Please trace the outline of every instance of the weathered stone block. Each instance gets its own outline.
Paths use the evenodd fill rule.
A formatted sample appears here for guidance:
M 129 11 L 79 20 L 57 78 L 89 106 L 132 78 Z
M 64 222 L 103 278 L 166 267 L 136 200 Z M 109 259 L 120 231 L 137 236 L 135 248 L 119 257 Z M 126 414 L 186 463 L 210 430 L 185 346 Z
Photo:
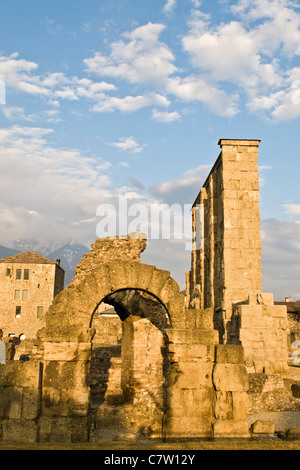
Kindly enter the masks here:
M 210 419 L 213 414 L 213 408 L 215 399 L 214 390 L 208 387 L 204 387 L 197 389 L 181 389 L 174 387 L 168 388 L 167 411 L 168 416 L 177 417 L 185 417 L 189 416 L 193 417 L 198 416 L 200 419 L 205 418 Z
M 224 420 L 220 420 L 213 423 L 214 438 L 218 439 L 219 438 L 249 438 L 250 436 L 248 423 L 244 421 Z
M 17 361 L 9 361 L 4 367 L 0 367 L 0 386 L 22 386 L 30 388 L 39 388 L 41 384 L 41 366 L 40 362 L 36 361 L 29 361 L 25 362 Z
M 177 344 L 177 343 L 186 344 L 202 344 L 209 345 L 218 344 L 219 338 L 218 331 L 216 330 L 188 329 L 190 330 L 184 329 L 171 329 L 165 331 L 170 341 L 171 342 Z
M 274 422 L 268 421 L 257 420 L 250 426 L 250 430 L 252 434 L 267 435 L 274 435 L 275 431 L 275 426 Z
M 216 419 L 221 420 L 232 420 L 233 418 L 233 405 L 232 392 L 221 391 L 217 391 L 216 394 L 215 415 Z
M 6 418 L 14 420 L 17 420 L 21 418 L 22 406 L 22 388 L 14 387 L 5 387 L 2 391 L 0 398 L 0 418 Z
M 212 425 L 210 420 L 204 419 L 200 419 L 197 417 L 172 417 L 166 416 L 164 423 L 163 434 L 165 439 L 200 438 L 212 438 Z
M 243 391 L 247 391 L 249 387 L 248 376 L 245 366 L 238 364 L 215 364 L 213 371 L 213 382 L 215 387 L 217 391 L 235 391 L 239 392 Z
M 91 343 L 65 342 L 46 342 L 44 345 L 44 361 L 88 361 L 91 356 Z
M 233 415 L 233 419 L 238 421 L 239 420 L 246 420 L 246 418 L 249 412 L 250 404 L 250 400 L 248 394 L 245 392 L 234 392 L 234 391 L 230 393 L 232 393 Z
M 171 362 L 188 361 L 199 361 L 200 358 L 204 362 L 210 361 L 210 362 L 214 360 L 214 351 L 212 346 L 201 344 L 174 344 L 170 343 L 169 346 L 169 353 L 171 353 Z
M 33 443 L 37 442 L 37 435 L 38 427 L 36 423 L 32 420 L 12 419 L 6 419 L 8 420 L 3 420 L 2 424 L 3 428 L 3 434 L 2 439 L 4 442 L 17 443 Z
M 23 390 L 22 413 L 22 418 L 25 419 L 29 420 L 33 420 L 37 419 L 40 413 L 41 407 L 41 391 L 36 389 L 31 389 L 25 388 Z
M 68 413 L 69 416 L 79 417 L 83 417 L 87 416 L 89 407 L 89 387 L 79 388 L 73 389 L 63 390 L 61 394 L 61 400 L 66 403 L 67 403 Z
M 176 386 L 183 389 L 188 388 L 195 389 L 203 387 L 212 387 L 212 372 L 213 364 L 206 362 L 205 363 L 199 362 L 183 362 L 178 364 L 181 372 L 181 373 L 178 377 Z
M 42 415 L 47 417 L 50 416 L 68 416 L 69 411 L 68 408 L 68 403 L 61 400 L 61 391 L 55 388 L 49 387 L 44 386 L 42 396 Z
M 64 442 L 68 443 L 77 442 L 87 442 L 88 438 L 88 433 L 87 418 L 55 417 L 57 418 L 41 417 L 38 422 L 39 432 L 39 438 L 40 442 L 57 442 L 59 443 Z
M 85 380 L 87 373 L 87 363 L 83 361 L 76 362 L 50 361 L 45 363 L 45 368 L 43 382 L 43 387 L 55 387 L 58 389 L 68 389 L 85 386 Z
M 216 345 L 216 363 L 221 364 L 244 364 L 244 349 L 242 346 L 238 345 Z

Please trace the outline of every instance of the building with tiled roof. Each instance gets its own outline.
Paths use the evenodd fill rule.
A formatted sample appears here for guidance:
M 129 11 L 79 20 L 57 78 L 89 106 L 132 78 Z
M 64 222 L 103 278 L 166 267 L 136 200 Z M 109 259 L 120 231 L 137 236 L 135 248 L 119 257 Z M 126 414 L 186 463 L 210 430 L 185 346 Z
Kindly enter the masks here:
M 54 298 L 64 287 L 64 270 L 61 268 L 59 260 L 53 261 L 33 251 L 28 251 L 0 259 L 0 328 L 4 333 L 4 338 L 13 337 L 17 337 L 23 339 L 34 339 L 38 330 L 44 326 L 45 314 Z

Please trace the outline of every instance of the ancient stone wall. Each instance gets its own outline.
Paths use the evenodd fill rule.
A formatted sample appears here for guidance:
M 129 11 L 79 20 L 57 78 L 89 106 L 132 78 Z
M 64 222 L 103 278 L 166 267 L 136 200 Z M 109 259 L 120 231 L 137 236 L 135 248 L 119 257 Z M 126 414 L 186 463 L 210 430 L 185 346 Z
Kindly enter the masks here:
M 38 441 L 38 428 L 37 419 L 40 415 L 42 390 L 41 388 L 42 382 L 42 364 L 37 361 L 24 362 L 20 361 L 11 361 L 4 365 L 0 365 L 0 441 L 5 442 L 10 442 L 33 443 Z
M 247 300 L 249 294 L 261 292 L 261 254 L 258 167 L 258 150 L 259 140 L 234 140 L 220 139 L 221 152 L 193 205 L 192 216 L 193 231 L 195 235 L 192 257 L 192 266 L 189 278 L 189 298 L 193 306 L 204 308 L 213 307 L 215 312 L 223 312 L 225 320 L 231 317 L 233 303 Z
M 224 438 L 229 437 L 246 438 L 250 437 L 249 428 L 246 419 L 248 412 L 249 400 L 247 395 L 248 385 L 248 376 L 244 363 L 243 350 L 242 346 L 218 345 L 218 332 L 214 330 L 171 330 L 168 334 L 170 341 L 169 351 L 171 364 L 168 379 L 166 415 L 164 421 L 164 435 L 165 439 L 192 438 Z
M 245 357 L 247 366 L 251 372 L 287 373 L 287 361 L 288 357 L 287 342 L 288 329 L 286 308 L 274 305 L 272 294 L 263 294 L 261 290 L 261 252 L 259 194 L 258 153 L 259 140 L 236 140 L 220 139 L 221 152 L 195 201 L 192 212 L 192 220 L 194 236 L 191 263 L 191 271 L 186 275 L 188 296 L 187 303 L 191 308 L 200 309 L 209 308 L 213 309 L 214 326 L 219 332 L 219 343 L 242 344 L 245 349 Z
M 231 321 L 227 323 L 229 341 L 235 344 L 243 344 L 245 353 L 245 363 L 250 374 L 256 372 L 256 373 L 277 374 L 284 375 L 288 374 L 288 337 L 287 333 L 288 329 L 287 311 L 285 305 L 274 305 L 272 294 L 262 294 L 259 296 L 249 296 L 249 300 L 247 304 L 238 304 L 234 306 L 234 312 Z

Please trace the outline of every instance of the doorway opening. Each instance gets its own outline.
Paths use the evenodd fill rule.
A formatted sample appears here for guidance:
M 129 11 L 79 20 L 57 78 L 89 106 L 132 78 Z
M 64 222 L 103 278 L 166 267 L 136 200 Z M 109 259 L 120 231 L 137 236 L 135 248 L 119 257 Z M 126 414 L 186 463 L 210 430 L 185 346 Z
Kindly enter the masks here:
M 157 298 L 147 292 L 136 289 L 121 289 L 105 297 L 94 311 L 90 326 L 96 330 L 92 345 L 92 356 L 88 378 L 88 383 L 90 387 L 90 406 L 91 430 L 95 440 L 105 439 L 109 432 L 109 438 L 115 438 L 121 431 L 145 437 L 155 437 L 161 434 L 162 421 L 165 410 L 168 363 L 167 353 L 168 349 L 166 331 L 170 326 L 167 310 Z

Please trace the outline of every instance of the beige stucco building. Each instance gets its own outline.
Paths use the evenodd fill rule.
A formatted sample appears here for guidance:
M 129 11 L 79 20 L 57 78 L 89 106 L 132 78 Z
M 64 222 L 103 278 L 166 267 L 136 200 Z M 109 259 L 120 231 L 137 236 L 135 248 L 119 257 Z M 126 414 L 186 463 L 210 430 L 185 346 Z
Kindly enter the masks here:
M 3 331 L 5 338 L 13 336 L 20 337 L 23 339 L 32 339 L 36 337 L 36 333 L 44 324 L 45 314 L 53 299 L 64 287 L 64 271 L 60 266 L 59 260 L 54 262 L 32 251 L 28 251 L 16 255 L 0 259 L 0 327 Z

